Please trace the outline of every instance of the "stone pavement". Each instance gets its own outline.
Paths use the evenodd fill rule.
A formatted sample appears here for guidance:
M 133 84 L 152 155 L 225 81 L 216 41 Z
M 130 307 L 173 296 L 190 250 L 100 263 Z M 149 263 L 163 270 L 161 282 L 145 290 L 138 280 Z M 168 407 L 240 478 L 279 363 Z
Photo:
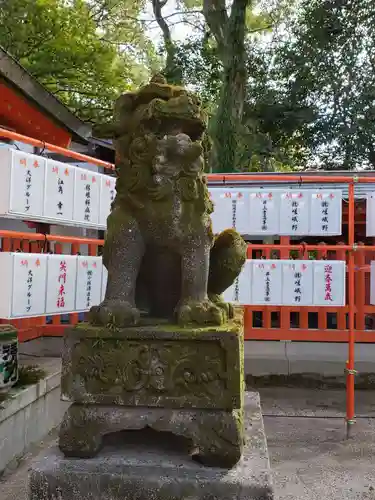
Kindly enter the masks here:
M 353 438 L 347 442 L 345 423 L 343 419 L 345 410 L 345 391 L 319 391 L 308 389 L 291 389 L 281 388 L 267 388 L 260 391 L 271 460 L 277 492 L 279 500 L 375 500 L 375 470 L 373 463 L 375 452 L 375 391 L 357 391 L 357 413 L 359 417 L 353 431 Z M 0 483 L 0 500 L 27 500 L 27 480 L 29 466 L 33 456 L 55 443 L 56 435 L 52 433 L 44 442 L 35 447 L 19 464 L 17 468 L 4 476 Z
M 342 419 L 333 418 L 329 419 L 322 419 L 303 417 L 292 418 L 278 417 L 265 417 L 265 424 L 271 459 L 271 466 L 279 500 L 375 500 L 375 472 L 373 464 L 373 459 L 375 451 L 375 421 L 369 419 L 361 420 L 356 424 L 355 437 L 349 441 L 345 441 L 345 431 Z
M 45 439 L 36 445 L 32 446 L 27 454 L 19 461 L 13 463 L 0 479 L 0 500 L 28 500 L 27 490 L 28 492 L 28 473 L 31 462 L 37 455 L 45 449 L 47 449 L 55 444 L 57 439 L 57 431 L 55 430 L 50 433 Z
M 373 464 L 373 459 L 375 452 L 375 395 L 374 391 L 357 391 L 356 397 L 358 419 L 353 429 L 353 437 L 346 441 L 345 408 L 345 391 L 318 391 L 301 389 L 269 388 L 260 391 L 272 470 L 279 500 L 375 500 L 375 470 Z

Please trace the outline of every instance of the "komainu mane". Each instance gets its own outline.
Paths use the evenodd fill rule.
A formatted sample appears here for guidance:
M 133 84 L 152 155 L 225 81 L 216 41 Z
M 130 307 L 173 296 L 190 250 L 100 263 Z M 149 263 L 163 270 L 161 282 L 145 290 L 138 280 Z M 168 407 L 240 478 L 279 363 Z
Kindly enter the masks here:
M 91 311 L 91 323 L 106 325 L 111 324 L 121 327 L 137 324 L 143 312 L 153 318 L 163 318 L 176 321 L 180 324 L 221 325 L 233 315 L 232 307 L 222 300 L 221 293 L 237 279 L 246 258 L 246 244 L 235 230 L 229 229 L 215 237 L 212 231 L 210 215 L 213 210 L 205 180 L 202 141 L 206 126 L 206 120 L 199 99 L 184 88 L 168 85 L 161 76 L 156 76 L 137 92 L 125 94 L 118 99 L 115 110 L 117 193 L 108 222 L 103 257 L 104 264 L 108 270 L 108 281 L 105 300 Z

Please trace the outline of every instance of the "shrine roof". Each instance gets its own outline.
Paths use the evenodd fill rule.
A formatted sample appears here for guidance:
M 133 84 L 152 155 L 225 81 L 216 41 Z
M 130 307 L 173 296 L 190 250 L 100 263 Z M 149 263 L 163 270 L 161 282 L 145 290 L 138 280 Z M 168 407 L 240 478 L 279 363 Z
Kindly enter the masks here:
M 78 118 L 59 100 L 42 85 L 21 65 L 4 49 L 0 46 L 0 86 L 9 87 L 18 94 L 21 94 L 25 100 L 34 105 L 42 114 L 51 119 L 56 125 L 70 133 L 73 139 L 79 142 L 86 143 L 91 135 L 91 126 L 86 124 Z M 10 114 L 10 119 L 12 116 L 13 110 Z

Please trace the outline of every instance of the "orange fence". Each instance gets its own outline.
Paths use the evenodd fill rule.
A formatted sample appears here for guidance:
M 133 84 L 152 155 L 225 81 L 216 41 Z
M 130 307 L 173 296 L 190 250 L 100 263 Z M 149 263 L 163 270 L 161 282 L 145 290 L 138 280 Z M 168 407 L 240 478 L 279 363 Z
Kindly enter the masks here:
M 0 137 L 12 140 L 18 142 L 22 142 L 26 144 L 56 153 L 81 161 L 93 164 L 94 165 L 113 170 L 114 169 L 114 165 L 110 163 L 70 150 L 42 141 L 19 134 L 0 127 Z
M 98 255 L 98 248 L 104 244 L 104 240 L 98 240 L 87 238 L 69 237 L 57 235 L 47 235 L 35 233 L 28 233 L 12 231 L 0 231 L 0 237 L 2 241 L 2 251 L 15 252 L 41 253 L 46 251 L 46 244 L 53 246 L 53 253 L 62 254 L 62 244 L 68 244 L 70 248 L 70 255 L 76 255 L 82 252 L 82 245 L 88 247 L 88 255 L 93 256 Z M 0 323 L 11 323 L 19 329 L 19 340 L 23 342 L 43 336 L 61 336 L 67 326 L 78 323 L 79 316 L 76 312 L 71 314 L 57 315 L 51 317 L 50 321 L 46 322 L 48 317 L 44 316 L 35 318 L 30 318 L 15 320 L 0 320 Z
M 318 307 L 299 307 L 249 306 L 245 308 L 245 339 L 344 342 L 348 342 L 347 383 L 347 415 L 348 433 L 354 420 L 354 342 L 375 342 L 375 331 L 366 330 L 365 319 L 367 315 L 369 321 L 375 312 L 375 306 L 369 305 L 369 262 L 375 254 L 375 246 L 368 246 L 355 242 L 355 214 L 354 185 L 359 179 L 348 176 L 326 176 L 312 177 L 301 175 L 289 176 L 264 174 L 256 177 L 261 183 L 286 181 L 301 184 L 312 182 L 325 184 L 348 183 L 348 241 L 333 245 L 295 245 L 290 243 L 289 237 L 280 237 L 280 244 L 248 244 L 248 258 L 290 258 L 291 252 L 300 259 L 308 259 L 309 252 L 314 251 L 318 259 L 332 259 L 345 260 L 347 264 L 347 304 L 332 311 L 328 308 Z M 103 245 L 104 241 L 92 239 L 7 231 L 0 231 L 3 251 L 43 252 L 47 244 L 52 244 L 54 253 L 61 253 L 62 244 L 70 244 L 71 255 L 80 252 L 81 245 L 88 245 L 89 255 L 97 255 L 99 247 Z M 48 336 L 61 335 L 66 325 L 78 323 L 78 314 L 72 314 L 65 316 L 53 316 L 48 324 L 45 317 L 13 321 L 20 330 L 20 340 L 23 341 L 43 335 Z M 114 168 L 111 164 L 1 129 L 0 136 L 9 138 L 63 154 L 69 157 L 89 162 L 105 168 Z M 234 179 L 232 175 L 220 175 L 214 174 L 208 176 L 208 180 L 227 185 Z M 235 175 L 235 181 L 245 182 L 255 180 L 250 175 Z M 363 177 L 360 182 L 375 183 L 375 177 Z
M 347 306 L 336 308 L 323 307 L 251 306 L 246 307 L 246 323 L 245 338 L 249 340 L 282 340 L 332 342 L 348 342 L 349 314 L 349 279 L 346 283 Z M 369 305 L 370 285 L 370 262 L 375 259 L 374 247 L 369 247 L 360 242 L 353 248 L 342 242 L 336 245 L 327 245 L 323 243 L 316 245 L 289 245 L 289 237 L 281 237 L 280 245 L 257 245 L 249 244 L 248 249 L 248 258 L 273 258 L 287 259 L 291 258 L 308 259 L 310 251 L 314 251 L 317 260 L 337 260 L 346 261 L 349 265 L 349 255 L 353 253 L 355 277 L 354 281 L 356 342 L 375 342 L 375 306 Z M 349 274 L 349 266 L 346 273 Z

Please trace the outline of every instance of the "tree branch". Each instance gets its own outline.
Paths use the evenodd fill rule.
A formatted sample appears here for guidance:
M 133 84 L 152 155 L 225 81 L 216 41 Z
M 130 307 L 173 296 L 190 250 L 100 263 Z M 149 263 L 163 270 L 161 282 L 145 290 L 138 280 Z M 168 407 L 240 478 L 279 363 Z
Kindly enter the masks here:
M 190 15 L 199 14 L 203 15 L 203 10 L 187 10 L 185 11 L 177 11 L 172 13 L 162 17 L 164 18 L 162 19 L 166 20 L 173 17 L 178 16 Z M 146 18 L 140 18 L 138 19 L 133 17 L 127 16 L 128 17 L 135 20 L 143 22 L 155 22 L 155 20 L 154 19 Z M 162 2 L 159 1 L 159 3 L 163 4 L 161 8 L 163 8 L 166 4 L 165 0 Z M 154 0 L 152 0 L 153 3 Z
M 155 19 L 160 28 L 161 29 L 167 53 L 167 59 L 169 55 L 168 47 L 172 45 L 172 39 L 170 30 L 168 25 L 162 14 L 162 9 L 166 4 L 168 0 L 152 0 L 153 14 L 154 12 Z M 168 62 L 167 65 L 168 67 Z
M 166 5 L 168 0 L 151 0 L 155 19 L 160 28 L 162 32 L 166 53 L 167 54 L 166 61 L 165 71 L 164 72 L 168 82 L 173 83 L 182 83 L 182 73 L 181 69 L 176 62 L 176 48 L 173 42 L 169 25 L 168 24 L 162 14 L 162 8 Z
M 97 97 L 98 94 L 97 93 L 80 90 L 72 88 L 61 88 L 61 87 L 53 91 L 55 94 L 63 92 L 68 92 L 73 94 L 77 94 L 92 97 Z
M 206 20 L 208 26 L 217 43 L 219 51 L 223 54 L 225 47 L 225 41 L 226 37 L 225 32 L 228 21 L 228 15 L 226 9 L 225 0 L 203 0 L 203 14 Z
M 181 19 L 183 20 L 180 20 L 170 24 L 170 27 L 172 27 L 176 26 L 180 24 L 186 24 L 191 26 L 196 29 L 200 31 L 204 34 L 206 33 L 206 29 L 202 26 L 199 26 L 192 22 L 186 19 Z

